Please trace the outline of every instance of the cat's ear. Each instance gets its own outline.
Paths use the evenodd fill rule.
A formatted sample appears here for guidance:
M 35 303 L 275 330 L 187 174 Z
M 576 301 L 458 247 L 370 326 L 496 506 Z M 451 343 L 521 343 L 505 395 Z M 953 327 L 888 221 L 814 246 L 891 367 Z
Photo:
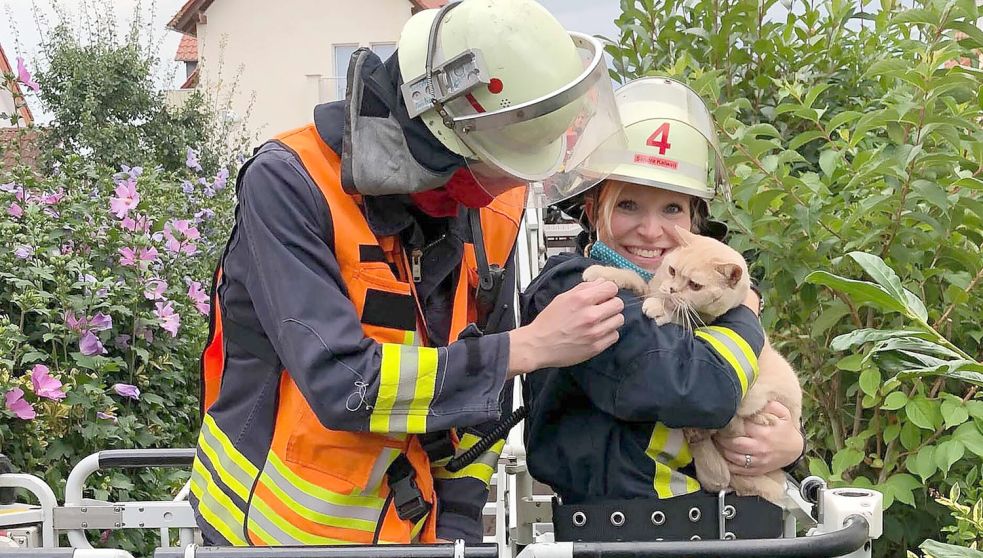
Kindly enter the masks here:
M 681 246 L 689 246 L 694 236 L 693 233 L 686 229 L 679 226 L 680 225 L 674 225 L 674 236 L 678 241 Z
M 729 287 L 734 287 L 742 279 L 744 271 L 739 265 L 730 263 L 725 264 L 718 264 L 715 269 L 725 278 Z

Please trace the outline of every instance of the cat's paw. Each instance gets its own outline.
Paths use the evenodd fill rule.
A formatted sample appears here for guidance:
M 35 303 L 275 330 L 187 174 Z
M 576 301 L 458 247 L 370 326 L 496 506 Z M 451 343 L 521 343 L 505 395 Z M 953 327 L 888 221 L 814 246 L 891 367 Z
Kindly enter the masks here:
M 697 478 L 703 490 L 711 492 L 718 492 L 727 488 L 731 485 L 732 477 L 724 459 L 720 457 L 716 459 L 696 461 L 694 465 L 697 474 Z
M 650 297 L 645 299 L 642 305 L 642 311 L 644 315 L 654 320 L 658 326 L 664 325 L 670 321 L 670 317 L 665 311 L 665 307 L 661 298 L 654 297 Z
M 609 278 L 605 275 L 607 271 L 605 266 L 599 265 L 591 265 L 583 273 L 582 277 L 585 282 L 589 282 L 599 280 L 605 280 Z
M 759 414 L 761 410 L 765 407 L 771 398 L 771 394 L 752 386 L 738 407 L 736 415 L 745 418 L 750 418 L 755 415 Z
M 693 445 L 702 442 L 710 437 L 712 431 L 703 429 L 693 428 L 684 428 L 682 430 L 684 438 L 689 445 Z
M 779 417 L 770 413 L 760 412 L 747 417 L 752 423 L 764 426 L 773 426 L 777 425 L 782 421 Z

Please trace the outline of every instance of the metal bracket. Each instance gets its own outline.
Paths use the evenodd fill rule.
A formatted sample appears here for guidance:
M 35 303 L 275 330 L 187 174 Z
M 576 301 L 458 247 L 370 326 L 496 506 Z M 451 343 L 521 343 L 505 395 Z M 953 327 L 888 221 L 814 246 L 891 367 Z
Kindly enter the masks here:
M 188 502 L 165 502 L 147 502 L 104 504 L 67 505 L 54 509 L 54 529 L 59 530 L 143 528 L 179 528 L 195 526 L 193 513 Z
M 81 529 L 105 529 L 122 527 L 123 519 L 123 506 L 119 505 L 67 505 L 54 509 L 54 528 L 58 530 Z
M 479 50 L 469 49 L 433 68 L 433 82 L 439 82 L 440 93 L 431 90 L 428 86 L 428 81 L 425 74 L 405 82 L 401 87 L 409 118 L 413 118 L 434 107 L 434 101 L 444 103 L 466 94 L 479 85 L 489 83 L 490 77 Z

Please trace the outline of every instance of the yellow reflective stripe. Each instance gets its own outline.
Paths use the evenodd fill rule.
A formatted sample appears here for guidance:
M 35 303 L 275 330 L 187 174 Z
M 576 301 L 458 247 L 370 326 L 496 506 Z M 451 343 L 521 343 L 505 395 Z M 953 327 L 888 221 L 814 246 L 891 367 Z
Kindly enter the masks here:
M 690 463 L 692 459 L 688 446 L 680 430 L 671 429 L 660 423 L 656 423 L 653 429 L 646 455 L 653 460 L 655 467 L 653 486 L 656 493 L 660 498 L 668 498 L 694 492 L 700 489 L 698 481 L 678 471 L 679 468 Z
M 378 507 L 350 505 L 346 501 L 354 498 L 338 494 L 333 494 L 334 503 L 326 501 L 300 490 L 285 479 L 282 470 L 271 463 L 260 478 L 260 482 L 270 490 L 284 504 L 302 517 L 316 523 L 373 533 L 382 507 L 381 502 Z
M 757 377 L 759 372 L 758 360 L 753 350 L 744 338 L 739 335 L 732 329 L 721 326 L 709 326 L 706 328 L 718 332 L 728 337 L 731 341 L 738 349 L 743 356 L 746 363 L 750 363 L 752 372 L 752 376 L 749 383 L 753 384 Z
M 199 438 L 199 446 L 206 455 L 222 481 L 238 496 L 244 501 L 248 500 L 249 492 L 258 470 L 236 450 L 225 435 L 217 426 L 211 416 L 206 414 Z M 212 446 L 217 445 L 218 449 Z
M 464 433 L 460 438 L 460 443 L 457 449 L 457 453 L 462 453 L 473 447 L 481 438 L 471 433 Z
M 251 478 L 255 478 L 258 473 L 258 468 L 254 465 L 239 452 L 235 449 L 231 441 L 227 436 L 217 425 L 211 415 L 207 414 L 203 421 L 203 426 L 208 426 L 212 434 L 220 444 L 225 453 Z
M 382 362 L 380 368 L 380 385 L 374 408 L 370 417 L 370 431 L 375 432 L 424 433 L 431 404 L 434 396 L 439 357 L 438 349 L 434 348 L 385 343 L 382 347 Z
M 243 512 L 237 507 L 228 496 L 221 491 L 212 478 L 210 473 L 200 460 L 196 459 L 193 464 L 191 484 L 191 490 L 198 500 L 198 512 L 204 519 L 232 544 L 238 546 L 248 545 L 241 533 L 244 516 Z M 217 509 L 213 509 L 212 503 L 220 507 Z
M 416 349 L 418 357 L 417 366 L 417 376 L 413 399 L 409 405 L 407 423 L 407 433 L 426 433 L 426 422 L 430 407 L 435 391 L 438 362 L 438 351 L 434 348 L 420 347 Z
M 289 482 L 297 489 L 331 504 L 355 506 L 381 510 L 386 500 L 375 496 L 354 494 L 346 495 L 340 494 L 327 490 L 300 477 L 286 466 L 274 453 L 270 452 L 268 456 L 268 462 Z
M 289 523 L 272 510 L 259 496 L 255 495 L 251 502 L 251 511 L 258 511 L 259 515 L 250 513 L 250 529 L 255 529 L 257 524 L 268 532 L 272 534 L 274 539 L 281 545 L 297 544 L 316 545 L 346 545 L 354 544 L 350 541 L 325 537 L 309 533 Z
M 411 531 L 410 535 L 410 539 L 411 543 L 417 543 L 417 537 L 422 529 L 428 518 L 429 514 L 423 518 L 416 523 Z
M 375 404 L 370 417 L 370 432 L 390 432 L 389 419 L 396 400 L 399 384 L 400 344 L 383 343 L 382 348 L 382 359 L 380 369 L 380 385 Z
M 474 478 L 481 481 L 486 485 L 490 484 L 491 478 L 497 467 L 498 461 L 505 444 L 505 440 L 499 440 L 487 451 L 482 454 L 472 463 L 456 472 L 452 473 L 441 467 L 434 471 L 434 477 L 440 479 Z M 459 455 L 472 447 L 478 438 L 466 433 L 461 439 L 461 443 L 456 453 Z
M 756 359 L 752 361 L 747 361 L 745 356 L 727 335 L 714 329 L 706 328 L 700 328 L 694 332 L 697 337 L 707 342 L 721 357 L 725 359 L 734 371 L 740 385 L 742 398 L 746 393 L 749 387 L 749 380 L 754 378 L 756 367 Z

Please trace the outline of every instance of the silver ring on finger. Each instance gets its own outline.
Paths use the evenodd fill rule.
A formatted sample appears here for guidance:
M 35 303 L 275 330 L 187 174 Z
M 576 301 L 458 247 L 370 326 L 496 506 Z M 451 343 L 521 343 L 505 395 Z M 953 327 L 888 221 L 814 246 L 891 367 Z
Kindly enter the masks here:
M 746 469 L 750 469 L 751 468 L 752 460 L 752 456 L 749 454 L 745 454 L 744 468 Z

